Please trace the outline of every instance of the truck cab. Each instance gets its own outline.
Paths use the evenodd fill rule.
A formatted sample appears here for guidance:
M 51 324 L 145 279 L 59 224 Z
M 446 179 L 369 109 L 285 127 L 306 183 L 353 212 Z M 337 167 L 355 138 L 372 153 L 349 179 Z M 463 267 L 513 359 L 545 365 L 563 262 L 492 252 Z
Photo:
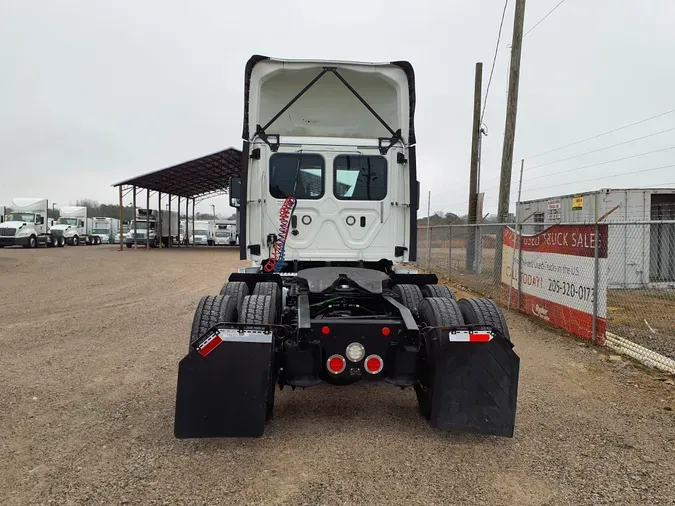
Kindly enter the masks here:
M 241 257 L 252 260 L 255 265 L 264 265 L 275 255 L 275 246 L 281 239 L 284 255 L 281 270 L 329 264 L 390 266 L 416 259 L 416 216 L 418 187 L 416 178 L 414 129 L 411 120 L 415 99 L 410 82 L 411 69 L 404 63 L 384 64 L 367 64 L 347 62 L 308 62 L 265 59 L 253 66 L 246 86 L 257 91 L 246 105 L 244 124 L 246 143 L 241 182 L 233 181 L 230 194 L 232 206 L 239 208 L 244 235 L 240 243 Z M 280 227 L 280 217 L 291 215 L 291 206 L 293 217 Z
M 52 238 L 47 222 L 47 215 L 48 203 L 47 199 L 17 198 L 13 200 L 12 210 L 0 225 L 0 247 L 18 245 L 28 248 L 35 248 L 42 244 L 50 247 L 57 244 Z

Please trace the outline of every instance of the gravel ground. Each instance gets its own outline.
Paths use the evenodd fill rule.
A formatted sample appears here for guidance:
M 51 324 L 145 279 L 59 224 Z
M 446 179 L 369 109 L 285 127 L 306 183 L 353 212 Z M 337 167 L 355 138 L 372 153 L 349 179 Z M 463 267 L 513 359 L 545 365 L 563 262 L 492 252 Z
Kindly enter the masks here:
M 514 342 L 522 361 L 516 437 L 507 439 L 432 431 L 418 413 L 414 394 L 384 384 L 285 390 L 277 395 L 275 417 L 260 440 L 176 441 L 172 429 L 177 363 L 184 353 L 193 312 L 200 295 L 216 293 L 231 270 L 241 265 L 235 251 L 222 249 L 118 251 L 112 246 L 34 250 L 0 249 L 0 503 L 4 505 L 45 504 L 146 504 L 409 505 L 490 504 L 545 505 L 590 504 L 675 504 L 675 387 L 657 374 L 552 332 L 517 314 L 508 317 Z

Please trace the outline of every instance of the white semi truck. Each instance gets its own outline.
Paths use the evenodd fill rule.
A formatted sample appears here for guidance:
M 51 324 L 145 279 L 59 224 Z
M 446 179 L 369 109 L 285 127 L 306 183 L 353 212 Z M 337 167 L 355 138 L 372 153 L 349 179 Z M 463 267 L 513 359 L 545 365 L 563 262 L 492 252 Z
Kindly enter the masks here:
M 190 236 L 190 243 L 196 245 L 205 245 L 212 246 L 214 243 L 214 222 L 211 220 L 194 220 L 194 230 L 191 222 L 189 222 Z
M 219 294 L 200 298 L 187 342 L 188 354 L 179 362 L 174 432 L 178 438 L 263 436 L 265 422 L 273 417 L 275 391 L 283 387 L 304 388 L 326 383 L 341 389 L 358 382 L 380 381 L 416 392 L 420 413 L 437 429 L 513 437 L 515 421 L 519 364 L 504 317 L 494 300 L 478 298 L 457 299 L 450 286 L 439 284 L 436 275 L 413 272 L 401 264 L 416 261 L 418 193 L 414 123 L 415 97 L 414 72 L 409 62 L 373 63 L 279 60 L 256 55 L 246 65 L 244 85 L 243 150 L 239 184 L 229 181 L 231 205 L 239 206 L 241 227 L 240 254 L 252 264 L 231 274 Z
M 161 211 L 138 208 L 136 211 L 135 221 L 129 225 L 129 231 L 125 236 L 125 243 L 127 248 L 131 248 L 135 243 L 140 246 L 146 246 L 146 238 L 149 238 L 150 247 L 157 247 L 160 242 L 160 234 L 163 247 L 168 245 L 171 237 L 173 244 L 177 243 L 179 236 L 179 217 L 177 212 Z
M 236 221 L 232 220 L 225 220 L 223 221 L 216 221 L 215 224 L 214 245 L 219 246 L 232 246 L 238 244 L 238 236 L 236 224 Z
M 20 245 L 26 248 L 35 248 L 42 244 L 48 247 L 63 246 L 64 242 L 50 232 L 47 222 L 48 200 L 37 198 L 14 198 L 12 204 L 12 210 L 0 225 L 0 247 Z
M 115 218 L 105 217 L 93 217 L 93 224 L 92 233 L 100 238 L 102 244 L 110 244 L 114 243 L 114 237 L 119 235 L 120 220 Z
M 101 244 L 101 238 L 97 235 L 93 233 L 93 220 L 87 217 L 87 208 L 83 206 L 65 206 L 60 208 L 59 213 L 59 217 L 51 229 L 52 234 L 58 237 L 62 237 L 68 245 L 78 246 L 81 245 L 97 245 Z

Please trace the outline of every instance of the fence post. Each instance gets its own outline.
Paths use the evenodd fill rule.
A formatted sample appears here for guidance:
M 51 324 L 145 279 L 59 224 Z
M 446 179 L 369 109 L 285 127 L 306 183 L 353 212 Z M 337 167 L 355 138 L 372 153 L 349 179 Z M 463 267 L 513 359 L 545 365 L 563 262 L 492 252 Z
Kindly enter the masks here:
M 512 259 L 510 273 L 508 283 L 508 310 L 510 311 L 511 309 L 513 282 L 512 283 L 513 275 L 513 270 L 515 265 L 516 251 L 516 236 L 515 238 L 516 229 L 514 229 L 513 236 Z M 506 231 L 507 225 L 503 225 L 502 233 L 501 236 L 504 237 Z
M 449 229 L 449 238 L 448 259 L 448 280 L 451 281 L 451 272 L 452 266 L 451 268 L 452 254 L 452 225 L 450 225 L 448 229 Z
M 517 310 L 520 311 L 522 310 L 521 303 L 522 278 L 521 274 L 522 270 L 522 225 L 520 222 L 518 225 L 518 251 L 519 255 L 518 264 L 517 292 Z
M 429 225 L 427 228 L 427 268 L 430 272 L 431 268 L 431 228 Z
M 474 286 L 474 291 L 478 294 L 478 286 L 479 276 L 480 270 L 482 266 L 482 254 L 481 241 L 482 243 L 481 231 L 478 224 L 476 224 L 476 229 L 474 245 L 475 250 L 474 259 L 474 269 L 475 273 Z
M 599 243 L 600 239 L 599 234 L 599 225 L 596 220 L 595 227 L 594 261 L 594 276 L 593 309 L 592 332 L 592 343 L 596 345 L 597 337 L 597 328 L 598 306 L 598 300 L 599 292 L 598 294 L 599 276 Z

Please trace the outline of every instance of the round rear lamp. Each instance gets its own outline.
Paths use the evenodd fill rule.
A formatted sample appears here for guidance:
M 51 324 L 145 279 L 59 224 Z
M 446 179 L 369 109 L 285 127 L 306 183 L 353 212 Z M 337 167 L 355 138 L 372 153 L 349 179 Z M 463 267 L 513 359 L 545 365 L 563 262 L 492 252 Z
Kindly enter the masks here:
M 359 362 L 364 358 L 365 354 L 365 349 L 362 344 L 357 342 L 353 342 L 347 346 L 346 351 L 346 356 L 350 361 L 355 362 Z
M 345 370 L 346 366 L 346 362 L 345 358 L 340 355 L 335 354 L 328 358 L 326 365 L 328 370 L 333 374 L 340 374 Z
M 383 361 L 381 357 L 377 355 L 369 355 L 365 360 L 365 368 L 368 373 L 373 374 L 377 374 L 381 372 L 383 368 Z

